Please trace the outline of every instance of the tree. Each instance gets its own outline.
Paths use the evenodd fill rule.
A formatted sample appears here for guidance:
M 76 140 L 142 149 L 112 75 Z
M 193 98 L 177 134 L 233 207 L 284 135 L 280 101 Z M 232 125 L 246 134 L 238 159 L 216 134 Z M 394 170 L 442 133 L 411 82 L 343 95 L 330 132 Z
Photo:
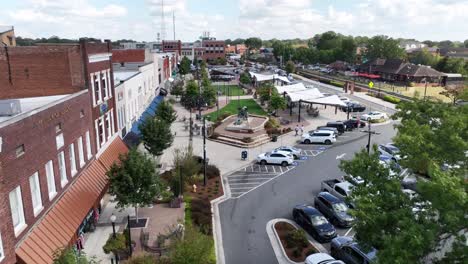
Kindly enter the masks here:
M 251 84 L 252 82 L 252 81 L 249 74 L 245 72 L 243 72 L 242 74 L 241 72 L 240 78 L 241 79 L 239 79 L 241 83 L 246 84 Z
M 191 67 L 191 63 L 189 59 L 185 56 L 184 56 L 181 61 L 180 63 L 179 72 L 183 75 L 188 74 L 190 71 Z
M 249 54 L 252 49 L 260 49 L 262 45 L 262 40 L 259 38 L 256 37 L 253 37 L 246 39 L 245 42 L 246 47 L 249 49 Z
M 419 64 L 426 65 L 433 67 L 437 64 L 439 58 L 438 57 L 431 54 L 427 49 L 428 48 L 424 48 L 420 51 L 417 51 L 412 54 L 409 58 L 409 61 L 415 64 Z
M 216 260 L 211 254 L 214 243 L 211 237 L 203 234 L 197 230 L 193 227 L 187 225 L 183 239 L 176 241 L 170 256 L 171 262 L 173 264 L 215 264 Z
M 148 117 L 139 127 L 141 134 L 141 138 L 143 142 L 145 149 L 154 156 L 158 156 L 162 155 L 164 150 L 170 147 L 173 141 L 174 137 L 172 133 L 170 128 L 170 124 L 165 121 L 161 119 L 157 118 Z
M 287 106 L 287 104 L 285 98 L 277 93 L 273 93 L 273 94 L 271 97 L 269 105 L 270 107 L 271 108 L 275 110 L 281 109 L 284 110 Z
M 347 62 L 353 63 L 355 59 L 356 54 L 356 50 L 357 46 L 353 38 L 351 37 L 346 37 L 342 39 L 341 44 L 340 51 L 342 55 L 338 58 L 340 59 Z
M 222 57 L 218 57 L 216 60 L 216 64 L 219 65 L 226 65 L 227 62 L 226 58 Z
M 88 259 L 85 253 L 81 252 L 80 254 L 75 253 L 75 252 L 72 248 L 68 247 L 61 249 L 55 251 L 53 255 L 53 264 L 96 264 L 98 263 L 94 258 Z
M 156 117 L 164 121 L 169 124 L 171 124 L 177 119 L 177 115 L 171 104 L 167 101 L 163 101 L 157 106 L 156 113 Z
M 183 95 L 184 91 L 183 86 L 183 82 L 177 82 L 171 90 L 171 94 L 175 96 L 176 96 L 176 98 Z
M 109 193 L 114 196 L 117 203 L 117 208 L 124 208 L 128 206 L 135 206 L 136 218 L 138 222 L 138 207 L 152 204 L 153 200 L 160 192 L 160 182 L 156 170 L 156 166 L 152 160 L 145 154 L 139 152 L 136 148 L 132 148 L 128 153 L 119 157 L 119 163 L 114 163 L 107 173 L 110 182 Z
M 400 48 L 398 40 L 393 39 L 386 36 L 380 35 L 382 36 L 375 36 L 370 39 L 367 44 L 367 51 L 365 52 L 365 56 L 367 60 L 371 60 L 379 58 L 388 59 L 402 59 L 405 57 L 405 53 L 404 49 Z
M 271 97 L 272 92 L 274 88 L 274 86 L 270 84 L 264 84 L 256 90 L 259 96 L 260 101 L 263 102 L 269 101 Z
M 295 72 L 295 64 L 290 60 L 289 60 L 286 65 L 285 68 L 286 72 L 289 74 Z
M 197 106 L 198 99 L 199 95 L 199 89 L 197 84 L 194 80 L 190 80 L 187 84 L 186 89 L 181 99 L 182 104 L 187 108 L 192 108 Z
M 203 101 L 209 106 L 211 107 L 212 106 L 216 103 L 217 96 L 216 95 L 217 92 L 214 86 L 210 85 L 209 86 L 203 87 L 202 94 Z
M 467 48 L 468 48 L 468 40 L 467 38 L 464 42 L 464 47 Z
M 343 36 L 332 31 L 328 31 L 320 35 L 316 47 L 320 50 L 332 50 L 340 48 L 342 39 Z
M 449 85 L 446 86 L 444 91 L 440 92 L 440 94 L 444 95 L 449 98 L 450 98 L 453 103 L 454 104 L 455 104 L 457 100 L 462 99 L 460 100 L 468 101 L 468 85 L 461 83 L 463 84 Z
M 359 175 L 365 183 L 355 186 L 349 200 L 355 204 L 355 208 L 350 213 L 355 216 L 356 220 L 353 227 L 360 242 L 366 245 L 375 247 L 378 251 L 377 258 L 377 263 L 381 264 L 394 263 L 418 263 L 432 248 L 437 238 L 438 228 L 433 222 L 433 218 L 436 214 L 434 210 L 418 198 L 412 199 L 401 190 L 401 175 L 391 175 L 387 166 L 382 165 L 379 161 L 379 154 L 375 145 L 374 150 L 370 156 L 364 149 L 356 154 L 351 161 L 341 161 L 340 168 L 348 175 Z M 419 203 L 424 209 L 413 211 Z
M 401 119 L 401 121 L 397 126 L 398 132 L 394 142 L 398 146 L 405 157 L 401 162 L 403 166 L 409 168 L 413 171 L 420 174 L 430 176 L 430 170 L 431 166 L 440 167 L 445 164 L 457 164 L 461 162 L 466 164 L 466 151 L 468 148 L 468 106 L 457 107 L 450 104 L 434 102 L 422 100 L 415 100 L 412 102 L 402 102 L 397 105 L 398 112 L 392 116 L 393 119 Z
M 437 70 L 442 72 L 449 73 L 459 73 L 464 75 L 468 73 L 467 65 L 468 65 L 462 58 L 455 58 L 445 57 L 439 61 L 435 67 Z

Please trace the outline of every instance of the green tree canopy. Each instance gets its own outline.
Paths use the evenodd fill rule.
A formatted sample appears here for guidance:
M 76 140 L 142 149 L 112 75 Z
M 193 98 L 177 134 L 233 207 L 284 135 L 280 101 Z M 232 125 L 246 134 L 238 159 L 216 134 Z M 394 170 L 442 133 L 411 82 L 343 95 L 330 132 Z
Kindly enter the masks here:
M 243 72 L 242 74 L 241 72 L 240 78 L 241 79 L 239 79 L 241 83 L 246 84 L 251 84 L 252 82 L 252 81 L 249 74 L 245 72 Z
M 466 62 L 461 58 L 456 58 L 444 57 L 436 64 L 435 68 L 439 71 L 446 73 L 459 73 L 464 75 L 468 74 L 468 62 Z
M 392 117 L 395 119 L 402 119 L 400 123 L 396 125 L 398 131 L 395 143 L 406 158 L 402 161 L 402 165 L 413 170 L 415 172 L 425 175 L 430 175 L 430 166 L 440 167 L 444 164 L 457 164 L 461 162 L 465 165 L 467 160 L 466 152 L 468 149 L 468 106 L 457 107 L 450 104 L 433 102 L 421 100 L 416 100 L 413 102 L 403 102 L 397 105 L 398 112 Z
M 191 61 L 185 56 L 181 59 L 179 70 L 182 75 L 188 74 L 190 71 Z
M 428 48 L 424 48 L 420 51 L 417 51 L 415 52 L 410 56 L 409 57 L 410 62 L 417 64 L 427 65 L 433 67 L 436 65 L 440 57 L 432 55 L 427 49 Z
M 245 43 L 246 46 L 249 50 L 254 49 L 260 49 L 262 45 L 262 40 L 260 38 L 254 37 L 252 37 L 247 39 L 246 38 Z
M 199 89 L 197 84 L 194 80 L 190 80 L 186 85 L 186 89 L 181 99 L 182 104 L 187 108 L 193 108 L 197 106 L 198 99 L 199 95 Z
M 141 124 L 140 123 L 139 129 L 141 133 L 141 138 L 143 142 L 145 149 L 154 156 L 158 156 L 162 155 L 164 150 L 170 147 L 173 141 L 174 137 L 172 133 L 170 128 L 170 124 L 163 120 L 162 119 L 149 117 Z
M 55 251 L 53 255 L 53 264 L 96 264 L 98 263 L 94 258 L 88 259 L 85 253 L 83 252 L 82 252 L 78 255 L 72 248 L 68 247 L 61 249 Z
M 169 124 L 171 124 L 177 119 L 177 115 L 170 102 L 164 100 L 158 104 L 156 111 L 156 117 L 164 121 Z
M 382 36 L 375 36 L 370 39 L 367 44 L 367 50 L 365 53 L 365 57 L 369 60 L 380 58 L 387 59 L 403 59 L 406 55 L 404 49 L 400 48 L 398 40 L 381 35 Z
M 141 153 L 133 147 L 128 153 L 119 157 L 119 163 L 114 163 L 107 173 L 110 182 L 109 193 L 114 196 L 117 203 L 117 207 L 122 208 L 129 206 L 135 207 L 137 221 L 138 219 L 138 207 L 152 204 L 153 200 L 160 192 L 160 182 L 156 171 L 156 167 L 153 161 L 145 154 Z
M 294 73 L 295 71 L 295 65 L 291 60 L 287 62 L 285 68 L 285 69 L 288 74 L 290 73 Z
M 287 104 L 285 99 L 281 94 L 280 96 L 277 92 L 273 93 L 270 99 L 270 103 L 269 104 L 270 108 L 276 110 L 280 109 L 284 110 L 286 108 Z

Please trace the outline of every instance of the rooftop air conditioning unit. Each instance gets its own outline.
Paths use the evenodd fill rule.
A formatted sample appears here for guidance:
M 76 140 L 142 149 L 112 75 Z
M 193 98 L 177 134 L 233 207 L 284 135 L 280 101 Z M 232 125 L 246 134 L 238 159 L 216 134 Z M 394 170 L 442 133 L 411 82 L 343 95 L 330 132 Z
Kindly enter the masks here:
M 12 100 L 0 100 L 0 116 L 12 116 L 21 113 L 21 105 L 19 100 L 14 99 Z

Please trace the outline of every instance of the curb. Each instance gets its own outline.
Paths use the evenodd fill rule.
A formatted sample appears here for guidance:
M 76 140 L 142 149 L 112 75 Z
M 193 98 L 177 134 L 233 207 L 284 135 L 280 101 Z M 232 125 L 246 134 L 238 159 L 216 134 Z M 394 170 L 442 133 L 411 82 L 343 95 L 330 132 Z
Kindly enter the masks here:
M 279 222 L 286 222 L 292 225 L 298 229 L 301 229 L 296 223 L 288 219 L 281 218 L 277 218 L 269 221 L 266 225 L 266 231 L 269 238 L 279 264 L 290 264 L 305 263 L 303 262 L 297 262 L 293 261 L 288 258 L 279 238 L 275 230 L 274 229 L 274 225 Z M 329 253 L 321 244 L 317 243 L 307 234 L 307 238 L 310 244 L 311 244 L 321 253 Z

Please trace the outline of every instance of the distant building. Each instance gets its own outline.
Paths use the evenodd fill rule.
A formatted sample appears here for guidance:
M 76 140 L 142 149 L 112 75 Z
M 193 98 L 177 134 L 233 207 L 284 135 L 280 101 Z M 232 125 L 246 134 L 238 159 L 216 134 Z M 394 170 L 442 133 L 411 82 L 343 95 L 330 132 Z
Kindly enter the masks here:
M 425 47 L 421 48 L 417 48 L 406 50 L 407 54 L 412 54 L 417 52 L 424 51 L 424 50 L 428 52 L 434 56 L 436 56 L 440 55 L 440 49 L 436 47 Z
M 16 46 L 16 40 L 15 36 L 14 27 L 12 26 L 0 26 L 0 47 L 5 46 L 9 47 L 10 46 Z
M 165 52 L 175 52 L 179 55 L 181 55 L 182 45 L 182 44 L 180 40 L 163 40 L 162 43 L 162 51 Z
M 244 55 L 247 50 L 247 46 L 246 48 L 245 44 L 237 44 L 235 45 L 226 45 L 225 52 L 227 55 L 228 53 L 235 54 Z
M 225 41 L 223 40 L 209 39 L 203 39 L 202 42 L 202 46 L 205 50 L 203 56 L 203 60 L 207 61 L 211 61 L 215 60 L 219 58 L 225 58 Z
M 440 55 L 445 57 L 456 58 L 463 58 L 463 59 L 468 61 L 468 48 L 441 48 L 440 51 Z
M 405 49 L 406 51 L 409 50 L 414 49 L 427 47 L 427 45 L 418 41 L 410 40 L 403 40 L 399 42 L 399 47 Z

